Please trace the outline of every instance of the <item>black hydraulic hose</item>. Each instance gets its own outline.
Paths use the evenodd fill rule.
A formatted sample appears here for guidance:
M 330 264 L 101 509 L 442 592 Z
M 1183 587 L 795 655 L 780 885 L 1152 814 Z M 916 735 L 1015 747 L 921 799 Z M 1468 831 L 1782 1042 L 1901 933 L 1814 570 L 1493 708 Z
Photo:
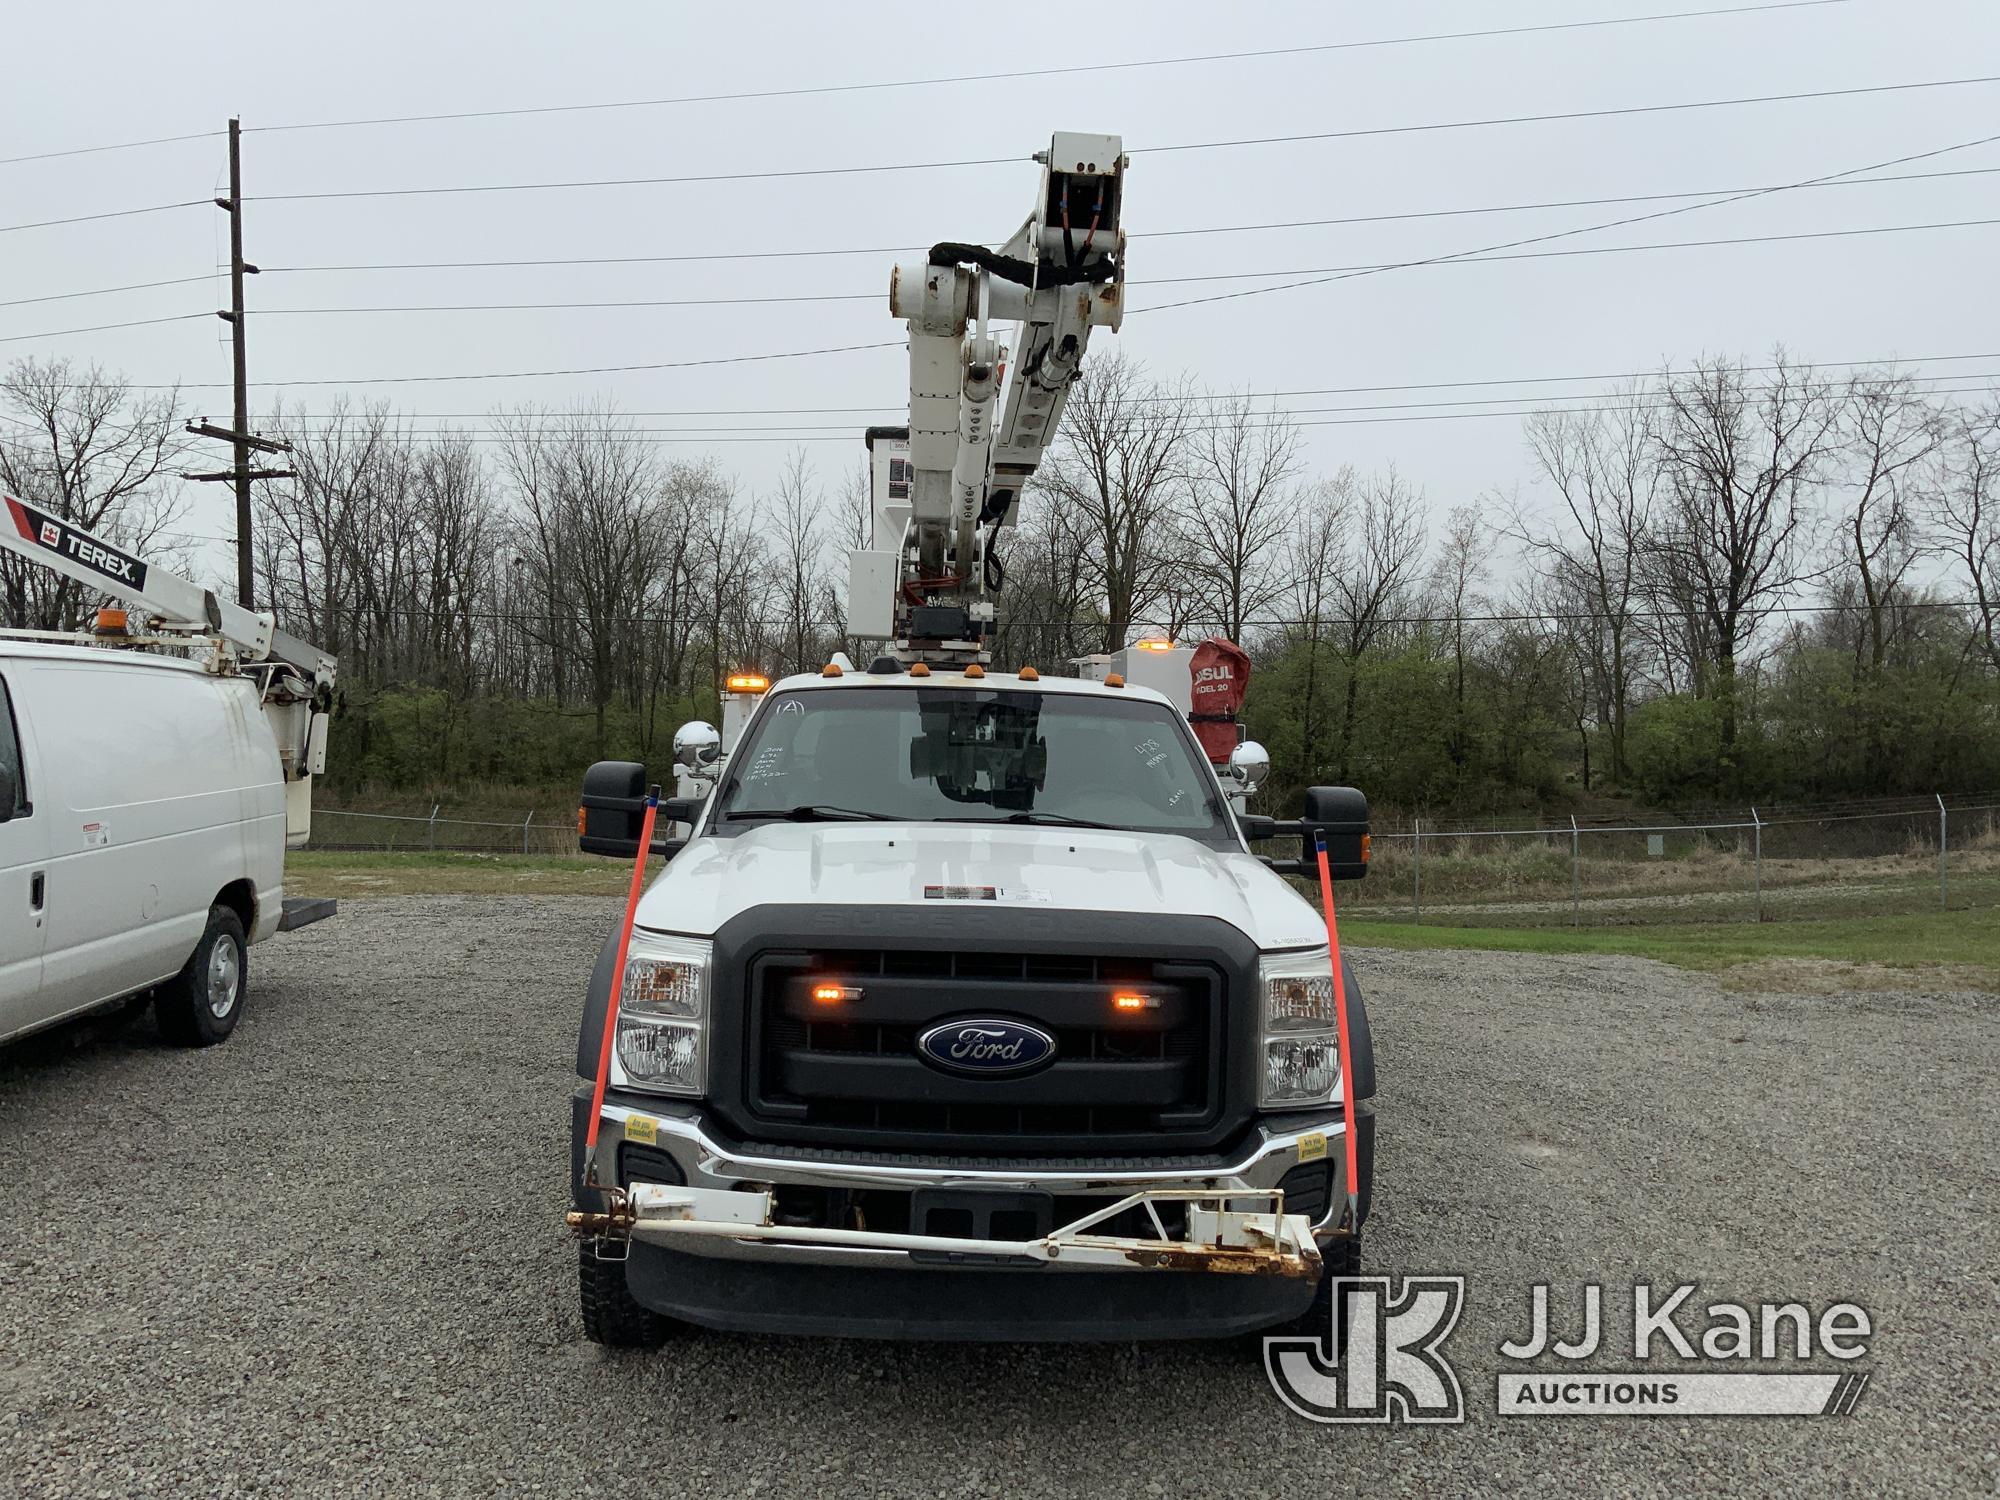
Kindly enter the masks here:
M 1051 261 L 1033 262 L 999 254 L 981 245 L 944 242 L 933 246 L 928 255 L 928 263 L 935 268 L 963 264 L 976 265 L 1003 280 L 1030 287 L 1105 283 L 1117 276 L 1116 264 L 1107 255 L 1085 265 L 1061 266 Z

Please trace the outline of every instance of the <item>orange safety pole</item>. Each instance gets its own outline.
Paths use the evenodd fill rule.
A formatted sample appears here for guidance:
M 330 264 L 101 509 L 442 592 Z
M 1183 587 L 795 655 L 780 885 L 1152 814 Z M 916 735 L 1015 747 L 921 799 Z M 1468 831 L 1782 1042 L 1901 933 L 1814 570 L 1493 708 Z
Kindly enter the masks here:
M 643 888 L 645 870 L 650 853 L 659 797 L 656 787 L 649 791 L 627 903 L 619 937 L 612 983 L 608 998 L 585 1145 L 586 1180 L 595 1179 L 595 1151 L 608 1078 L 610 1061 L 632 933 Z
M 1336 1011 L 1346 1157 L 1348 1220 L 1349 1234 L 1358 1234 L 1358 1144 L 1348 1011 L 1328 853 L 1323 832 L 1317 832 L 1315 838 L 1321 896 L 1326 920 Z

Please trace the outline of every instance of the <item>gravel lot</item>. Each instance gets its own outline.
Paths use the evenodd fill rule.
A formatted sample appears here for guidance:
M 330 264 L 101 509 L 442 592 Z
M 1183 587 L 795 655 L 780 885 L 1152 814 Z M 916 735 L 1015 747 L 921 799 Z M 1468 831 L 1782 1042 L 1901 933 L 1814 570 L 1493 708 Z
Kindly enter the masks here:
M 764 1340 L 697 1334 L 659 1354 L 609 1355 L 582 1340 L 574 1306 L 574 1252 L 560 1224 L 576 1002 L 613 904 L 596 898 L 436 897 L 350 901 L 340 917 L 255 951 L 253 1007 L 230 1044 L 201 1054 L 167 1050 L 150 1025 L 73 1027 L 0 1053 L 0 1490 L 28 1494 L 869 1492 L 1312 1495 L 1523 1490 L 1609 1494 L 1724 1492 L 1991 1493 L 2000 1469 L 1996 1393 L 1996 996 L 1727 996 L 1706 980 L 1634 959 L 1360 953 L 1382 1065 L 1384 1119 L 1370 1269 L 1467 1275 L 1468 1311 L 1448 1344 L 1473 1408 L 1464 1428 L 1318 1428 L 1281 1409 L 1253 1351 L 1204 1345 L 962 1347 Z M 1876 1317 L 1872 1385 L 1848 1419 L 1501 1419 L 1492 1414 L 1496 1344 L 1523 1331 L 1529 1284 L 1585 1282 L 1607 1283 L 1607 1339 L 1627 1340 L 1634 1277 L 1749 1299 L 1858 1300 Z

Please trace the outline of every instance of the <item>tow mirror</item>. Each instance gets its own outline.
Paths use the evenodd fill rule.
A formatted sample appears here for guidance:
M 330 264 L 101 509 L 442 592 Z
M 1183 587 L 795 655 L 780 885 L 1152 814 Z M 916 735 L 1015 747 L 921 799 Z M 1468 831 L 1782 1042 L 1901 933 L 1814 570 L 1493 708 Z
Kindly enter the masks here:
M 583 778 L 579 809 L 579 848 L 584 853 L 632 859 L 638 856 L 649 789 L 645 768 L 641 763 L 608 761 L 593 764 Z M 701 814 L 701 803 L 695 799 L 661 798 L 656 815 L 656 827 L 662 823 L 693 824 Z M 684 846 L 684 840 L 655 837 L 650 852 L 670 858 Z
M 1366 795 L 1351 787 L 1308 787 L 1300 827 L 1304 840 L 1304 861 L 1310 874 L 1316 871 L 1316 840 L 1323 835 L 1328 853 L 1330 873 L 1333 879 L 1359 879 L 1366 875 L 1370 851 L 1370 815 Z

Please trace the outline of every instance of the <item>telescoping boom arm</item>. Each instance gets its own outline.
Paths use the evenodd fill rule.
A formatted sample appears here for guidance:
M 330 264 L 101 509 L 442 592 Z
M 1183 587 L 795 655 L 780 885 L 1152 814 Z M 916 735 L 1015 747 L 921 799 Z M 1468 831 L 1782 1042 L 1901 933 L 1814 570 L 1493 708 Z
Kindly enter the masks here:
M 332 686 L 336 660 L 317 648 L 277 630 L 271 613 L 255 612 L 219 598 L 212 590 L 141 558 L 11 496 L 0 496 L 6 512 L 0 519 L 0 546 L 99 592 L 118 598 L 142 611 L 158 635 L 209 639 L 226 647 L 238 662 L 278 662 L 304 678 L 313 688 Z
M 891 278 L 890 311 L 908 322 L 910 371 L 907 508 L 876 506 L 873 550 L 858 555 L 851 577 L 851 629 L 893 639 L 897 652 L 909 659 L 985 660 L 1004 574 L 995 552 L 999 531 L 1013 520 L 1018 497 L 1052 443 L 1093 329 L 1121 326 L 1125 244 L 1121 221 L 1125 160 L 1118 136 L 1060 133 L 1037 159 L 1043 167 L 1039 196 L 1025 224 L 996 252 L 983 245 L 947 242 L 934 245 L 924 263 L 896 267 Z M 1018 323 L 1013 354 L 990 331 L 995 320 Z
M 11 496 L 0 496 L 0 548 L 68 577 L 90 589 L 124 601 L 139 617 L 114 630 L 99 630 L 96 638 L 104 644 L 197 646 L 210 648 L 210 669 L 258 676 L 262 710 L 276 740 L 286 780 L 287 842 L 302 844 L 310 834 L 311 777 L 325 769 L 328 716 L 337 665 L 332 655 L 276 629 L 274 616 L 224 601 L 211 590 Z

